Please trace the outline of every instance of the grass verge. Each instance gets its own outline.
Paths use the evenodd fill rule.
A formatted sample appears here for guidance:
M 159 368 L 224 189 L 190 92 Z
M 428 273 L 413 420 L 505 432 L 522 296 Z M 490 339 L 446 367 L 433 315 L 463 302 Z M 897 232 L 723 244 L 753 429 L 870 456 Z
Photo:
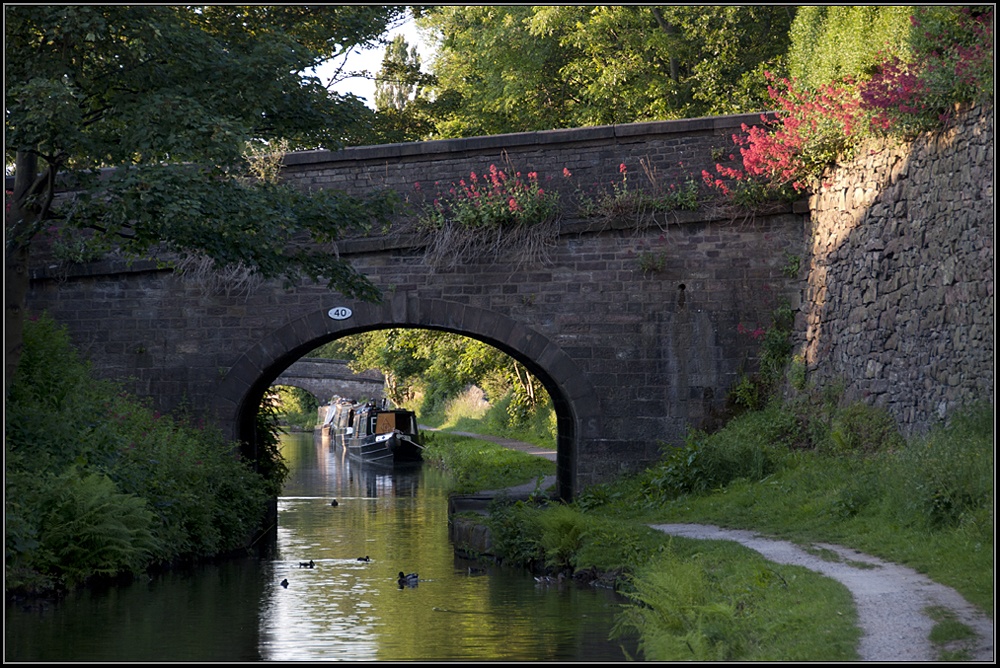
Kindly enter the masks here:
M 542 476 L 553 475 L 555 471 L 555 463 L 543 458 L 507 448 L 488 441 L 442 432 L 425 432 L 423 437 L 426 448 L 424 455 L 426 461 L 449 472 L 454 480 L 452 493 L 469 493 L 483 490 L 503 488 L 527 483 Z
M 757 553 L 738 550 L 718 559 L 714 551 L 722 548 L 699 541 L 693 546 L 649 536 L 647 523 L 710 523 L 726 527 L 751 529 L 803 544 L 836 543 L 910 567 L 954 589 L 991 616 L 994 602 L 993 407 L 975 406 L 920 439 L 902 440 L 884 410 L 863 406 L 773 404 L 742 415 L 714 434 L 692 433 L 683 447 L 664 450 L 663 460 L 643 472 L 585 490 L 572 504 L 537 507 L 525 502 L 495 504 L 489 519 L 495 546 L 508 562 L 540 571 L 578 574 L 596 571 L 617 574 L 617 586 L 635 602 L 623 614 L 620 631 L 637 633 L 646 659 L 829 660 L 834 654 L 849 660 L 858 635 L 828 626 L 828 621 L 842 622 L 853 629 L 853 607 L 832 590 L 819 593 L 812 587 L 842 587 L 820 575 L 797 574 L 800 583 L 815 577 L 824 582 L 785 588 L 791 582 L 782 567 L 757 565 Z M 936 630 L 943 658 L 956 657 L 949 644 L 962 630 L 942 619 Z M 752 615 L 741 616 L 762 572 L 780 573 L 775 591 L 757 590 Z M 698 595 L 673 590 L 702 582 Z

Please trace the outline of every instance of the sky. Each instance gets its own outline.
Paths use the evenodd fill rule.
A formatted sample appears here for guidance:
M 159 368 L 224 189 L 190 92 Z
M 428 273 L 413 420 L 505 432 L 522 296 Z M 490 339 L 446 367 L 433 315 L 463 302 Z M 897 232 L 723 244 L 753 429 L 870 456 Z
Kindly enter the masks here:
M 363 50 L 355 48 L 348 57 L 344 70 L 367 70 L 372 77 L 380 70 L 385 48 L 380 46 L 375 48 Z M 339 82 L 331 88 L 338 93 L 352 93 L 365 100 L 368 106 L 374 108 L 374 80 L 360 77 L 352 77 Z M 426 64 L 430 55 L 430 48 L 420 39 L 414 20 L 409 17 L 405 22 L 388 32 L 385 39 L 390 40 L 397 34 L 402 34 L 410 46 L 417 46 L 422 63 Z M 339 59 L 316 69 L 316 74 L 326 84 L 341 63 Z

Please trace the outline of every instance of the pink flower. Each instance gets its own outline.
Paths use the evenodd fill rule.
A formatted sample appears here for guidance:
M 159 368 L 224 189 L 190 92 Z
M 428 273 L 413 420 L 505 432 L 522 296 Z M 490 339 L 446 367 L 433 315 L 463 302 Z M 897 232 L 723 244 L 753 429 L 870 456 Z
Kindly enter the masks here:
M 626 164 L 625 163 L 621 163 L 619 169 L 620 173 L 625 174 L 626 174 L 627 170 Z
M 571 177 L 572 175 L 569 169 L 565 167 L 564 167 L 563 171 L 563 175 L 566 179 L 567 178 Z

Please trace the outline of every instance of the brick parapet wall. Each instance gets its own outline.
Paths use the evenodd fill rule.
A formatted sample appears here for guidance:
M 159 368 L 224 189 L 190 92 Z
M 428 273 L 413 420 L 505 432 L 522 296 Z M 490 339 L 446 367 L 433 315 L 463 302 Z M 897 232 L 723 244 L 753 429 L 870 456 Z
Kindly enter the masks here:
M 700 182 L 703 169 L 714 174 L 718 156 L 727 156 L 735 151 L 732 136 L 740 132 L 742 124 L 760 123 L 760 113 L 508 134 L 503 135 L 349 148 L 338 151 L 304 151 L 286 155 L 282 177 L 303 189 L 337 189 L 357 196 L 370 194 L 375 189 L 391 189 L 420 204 L 475 172 L 483 175 L 493 164 L 512 173 L 536 172 L 544 187 L 558 190 L 562 195 L 587 194 L 595 196 L 623 182 L 620 166 L 625 163 L 631 187 L 655 185 L 662 187 L 694 180 Z M 569 178 L 562 177 L 565 168 L 573 175 Z
M 953 128 L 900 145 L 870 145 L 854 160 L 826 173 L 820 190 L 811 198 L 812 224 L 803 349 L 811 376 L 818 384 L 845 383 L 847 399 L 857 399 L 888 408 L 906 435 L 920 434 L 961 406 L 977 401 L 994 401 L 994 155 L 993 104 L 966 109 Z

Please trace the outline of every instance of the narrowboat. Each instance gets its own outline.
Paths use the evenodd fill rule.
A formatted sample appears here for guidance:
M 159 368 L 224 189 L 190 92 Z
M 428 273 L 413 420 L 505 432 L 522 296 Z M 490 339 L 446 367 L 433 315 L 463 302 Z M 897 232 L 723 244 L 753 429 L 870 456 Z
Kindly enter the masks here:
M 365 462 L 392 464 L 422 461 L 423 446 L 421 442 L 415 412 L 405 409 L 387 407 L 384 401 L 380 404 L 373 402 L 354 404 L 344 401 L 336 403 L 330 423 L 331 441 L 343 447 L 350 456 Z

